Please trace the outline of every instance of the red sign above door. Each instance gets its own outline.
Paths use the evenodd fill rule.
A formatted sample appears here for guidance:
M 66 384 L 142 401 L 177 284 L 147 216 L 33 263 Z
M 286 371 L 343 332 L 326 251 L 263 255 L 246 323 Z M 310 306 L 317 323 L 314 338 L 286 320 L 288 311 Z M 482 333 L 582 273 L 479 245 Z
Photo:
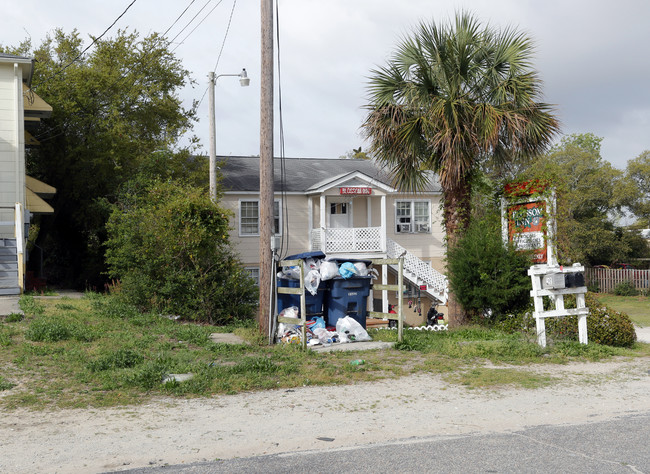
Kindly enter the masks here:
M 369 187 L 341 187 L 339 188 L 340 192 L 340 195 L 371 195 L 371 188 Z

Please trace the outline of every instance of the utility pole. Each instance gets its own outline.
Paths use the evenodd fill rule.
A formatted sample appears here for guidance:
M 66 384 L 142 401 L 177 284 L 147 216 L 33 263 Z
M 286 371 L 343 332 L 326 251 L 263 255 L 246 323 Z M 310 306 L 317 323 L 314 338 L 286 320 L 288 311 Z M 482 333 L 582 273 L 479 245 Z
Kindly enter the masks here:
M 274 207 L 273 170 L 273 76 L 274 72 L 273 57 L 273 0 L 261 0 L 261 90 L 260 101 L 261 105 L 260 118 L 260 205 L 259 211 L 260 229 L 259 254 L 259 301 L 258 320 L 261 334 L 266 337 L 270 337 L 270 313 L 272 276 L 274 272 L 271 248 L 271 239 L 273 235 L 273 213 Z
M 215 76 L 214 72 L 210 72 L 208 76 L 209 80 L 209 127 L 210 125 L 209 144 L 209 194 L 212 201 L 216 203 L 216 198 L 217 194 L 216 189 L 216 141 L 215 108 Z

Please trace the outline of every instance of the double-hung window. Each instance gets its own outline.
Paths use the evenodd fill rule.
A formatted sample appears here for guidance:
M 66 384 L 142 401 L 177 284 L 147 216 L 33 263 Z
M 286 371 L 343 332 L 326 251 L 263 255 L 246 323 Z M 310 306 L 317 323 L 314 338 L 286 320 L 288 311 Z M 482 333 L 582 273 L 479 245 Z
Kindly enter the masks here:
M 239 200 L 239 232 L 240 236 L 259 236 L 260 220 L 260 205 L 259 200 Z M 274 234 L 278 236 L 281 232 L 281 208 L 279 200 L 274 200 L 274 213 L 273 218 Z
M 430 201 L 426 200 L 401 200 L 396 202 L 396 216 L 395 220 L 397 233 L 430 233 L 431 229 L 431 224 Z

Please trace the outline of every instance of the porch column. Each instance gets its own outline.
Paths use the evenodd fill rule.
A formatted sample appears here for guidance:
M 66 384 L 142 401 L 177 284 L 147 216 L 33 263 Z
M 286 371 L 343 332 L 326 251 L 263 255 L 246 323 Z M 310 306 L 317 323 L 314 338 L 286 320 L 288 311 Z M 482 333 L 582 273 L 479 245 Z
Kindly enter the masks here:
M 321 250 L 325 253 L 327 246 L 325 229 L 326 227 L 326 196 L 323 194 L 321 194 L 320 199 L 320 221 L 319 230 L 321 238 Z
M 310 252 L 315 250 L 313 243 L 313 227 L 314 229 L 313 222 L 313 200 L 312 196 L 308 196 L 308 239 Z
M 369 196 L 366 198 L 367 206 L 367 227 L 372 227 L 372 202 L 371 204 L 372 198 L 373 197 Z
M 387 229 L 386 199 L 386 195 L 381 195 L 381 229 L 380 233 L 381 239 L 381 251 L 385 253 L 387 250 L 387 243 L 386 238 Z

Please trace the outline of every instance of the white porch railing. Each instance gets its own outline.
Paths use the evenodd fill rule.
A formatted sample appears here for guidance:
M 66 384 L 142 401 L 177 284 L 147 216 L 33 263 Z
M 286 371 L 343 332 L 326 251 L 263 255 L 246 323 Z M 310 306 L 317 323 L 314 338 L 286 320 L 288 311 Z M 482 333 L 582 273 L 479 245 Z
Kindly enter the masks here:
M 383 243 L 381 227 L 364 227 L 362 228 L 341 228 L 313 229 L 311 235 L 311 246 L 312 250 L 320 250 L 327 254 L 330 253 L 349 253 L 354 252 L 358 253 L 377 252 L 386 252 Z
M 388 258 L 395 258 L 404 257 L 404 274 L 406 278 L 417 284 L 423 283 L 427 285 L 427 291 L 443 304 L 446 304 L 448 297 L 448 282 L 445 276 L 434 269 L 426 262 L 418 258 L 403 247 L 391 239 L 387 239 L 387 254 Z

